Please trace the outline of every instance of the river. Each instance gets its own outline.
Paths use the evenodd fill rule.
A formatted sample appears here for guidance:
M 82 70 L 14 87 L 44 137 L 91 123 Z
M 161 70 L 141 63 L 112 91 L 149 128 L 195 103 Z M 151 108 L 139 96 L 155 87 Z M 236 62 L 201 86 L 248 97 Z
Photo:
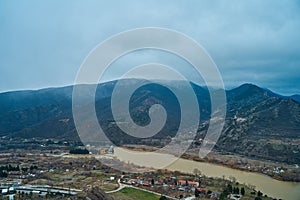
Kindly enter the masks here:
M 255 185 L 257 190 L 261 191 L 265 194 L 274 198 L 279 198 L 287 200 L 300 200 L 300 183 L 286 182 L 273 179 L 267 176 L 255 173 L 238 170 L 223 166 L 210 163 L 200 162 L 184 159 L 179 159 L 172 155 L 158 153 L 148 152 L 139 152 L 131 151 L 120 148 L 115 148 L 115 156 L 122 161 L 133 163 L 141 166 L 157 168 L 164 168 L 170 170 L 175 170 L 186 173 L 193 173 L 193 170 L 196 168 L 200 170 L 202 174 L 211 177 L 220 177 L 220 178 L 224 175 L 225 177 L 234 176 L 238 182 L 248 184 Z

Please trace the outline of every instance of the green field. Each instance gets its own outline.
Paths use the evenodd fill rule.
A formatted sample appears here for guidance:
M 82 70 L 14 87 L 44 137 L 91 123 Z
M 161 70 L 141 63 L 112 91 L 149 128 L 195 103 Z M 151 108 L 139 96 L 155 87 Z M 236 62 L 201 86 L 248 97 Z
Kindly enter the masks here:
M 111 194 L 115 199 L 122 200 L 155 200 L 159 200 L 160 196 L 146 192 L 142 191 L 132 188 L 125 188 L 113 194 Z

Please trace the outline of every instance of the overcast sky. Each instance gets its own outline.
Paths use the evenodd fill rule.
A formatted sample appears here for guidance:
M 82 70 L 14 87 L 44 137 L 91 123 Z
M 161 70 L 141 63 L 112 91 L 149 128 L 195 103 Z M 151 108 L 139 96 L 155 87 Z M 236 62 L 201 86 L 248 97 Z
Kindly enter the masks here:
M 143 27 L 162 27 L 177 30 L 193 38 L 206 49 L 217 65 L 222 75 L 226 87 L 231 88 L 247 82 L 268 88 L 282 94 L 289 94 L 300 93 L 300 1 L 283 0 L 213 1 L 75 1 L 58 0 L 54 1 L 20 1 L 2 0 L 0 6 L 0 91 L 5 91 L 25 89 L 35 89 L 53 86 L 61 86 L 73 84 L 78 70 L 84 59 L 95 46 L 110 36 L 129 29 Z M 148 58 L 144 53 L 136 58 L 141 61 L 155 59 L 169 59 L 150 52 Z

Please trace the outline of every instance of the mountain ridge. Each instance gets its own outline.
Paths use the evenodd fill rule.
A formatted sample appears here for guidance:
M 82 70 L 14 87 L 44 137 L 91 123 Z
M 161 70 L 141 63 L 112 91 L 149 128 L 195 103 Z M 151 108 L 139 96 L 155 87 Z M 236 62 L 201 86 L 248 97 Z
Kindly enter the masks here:
M 220 138 L 215 147 L 216 150 L 238 153 L 252 157 L 268 159 L 275 159 L 281 161 L 295 163 L 299 162 L 299 147 L 295 146 L 293 140 L 299 141 L 300 123 L 300 103 L 292 98 L 279 95 L 267 89 L 262 88 L 252 84 L 243 84 L 236 88 L 230 90 L 226 90 L 227 100 L 227 111 L 226 122 Z M 79 140 L 75 127 L 72 114 L 72 92 L 74 85 L 60 88 L 50 88 L 33 91 L 23 91 L 4 93 L 0 93 L 0 104 L 2 105 L 0 109 L 0 136 L 4 136 L 28 138 L 36 137 L 49 138 L 57 138 L 73 140 Z M 149 121 L 148 111 L 151 105 L 158 103 L 163 105 L 168 112 L 169 121 L 161 132 L 155 137 L 168 144 L 168 138 L 175 134 L 178 127 L 178 123 L 180 118 L 180 111 L 178 108 L 178 102 L 171 100 L 175 97 L 163 87 L 154 84 L 150 84 L 136 91 L 131 99 L 132 118 L 135 122 L 141 125 L 146 125 Z M 150 142 L 147 140 L 137 140 L 131 137 L 125 137 L 124 133 L 118 129 L 117 125 L 111 124 L 114 120 L 110 108 L 110 97 L 116 81 L 102 83 L 98 85 L 95 96 L 96 109 L 100 124 L 107 133 L 112 141 L 119 145 L 138 142 L 143 143 Z M 205 125 L 210 116 L 210 98 L 208 89 L 195 84 L 191 83 L 199 101 L 201 116 L 201 124 L 199 128 L 199 133 L 207 130 Z M 140 80 L 121 80 L 121 87 L 126 88 L 126 84 L 133 84 Z M 79 85 L 84 89 L 90 89 L 90 85 Z M 280 140 L 280 144 L 276 144 L 272 141 Z M 200 138 L 202 134 L 198 134 L 196 139 Z M 85 102 L 85 98 L 81 96 L 83 102 Z M 181 87 L 177 82 L 177 87 Z M 99 115 L 100 112 L 105 114 Z
M 12 93 L 34 92 L 51 90 L 62 89 L 72 88 L 75 86 L 79 86 L 77 85 L 66 85 L 64 86 L 46 87 L 45 88 L 33 89 L 21 89 L 6 91 L 0 92 L 0 95 L 4 95 Z M 275 95 L 277 95 L 286 98 L 293 98 L 297 99 L 300 98 L 300 94 L 295 93 L 290 95 L 283 95 L 279 93 L 273 91 L 267 88 L 263 87 L 260 86 L 253 83 L 247 82 L 246 82 L 234 87 L 229 88 L 231 89 L 226 89 L 224 90 L 229 91 L 234 90 L 240 87 L 247 86 L 254 86 L 264 90 L 266 90 Z M 111 83 L 116 82 L 122 80 L 136 80 L 133 78 L 129 78 L 131 79 L 119 79 L 111 80 L 97 84 L 98 85 Z M 192 81 L 190 81 L 190 84 L 193 84 L 203 88 L 207 88 L 207 86 L 200 85 Z M 78 84 L 83 86 L 96 85 L 94 84 Z M 167 80 L 170 82 L 172 82 L 172 80 Z M 214 88 L 217 89 L 219 88 Z

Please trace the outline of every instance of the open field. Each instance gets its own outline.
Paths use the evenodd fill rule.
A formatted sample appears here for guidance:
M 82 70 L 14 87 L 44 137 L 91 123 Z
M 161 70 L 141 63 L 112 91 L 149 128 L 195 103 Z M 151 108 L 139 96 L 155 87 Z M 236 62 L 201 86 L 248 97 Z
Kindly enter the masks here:
M 112 197 L 119 200 L 142 200 L 140 199 L 147 200 L 158 200 L 160 197 L 157 195 L 146 192 L 132 188 L 125 188 L 113 194 L 111 194 Z

